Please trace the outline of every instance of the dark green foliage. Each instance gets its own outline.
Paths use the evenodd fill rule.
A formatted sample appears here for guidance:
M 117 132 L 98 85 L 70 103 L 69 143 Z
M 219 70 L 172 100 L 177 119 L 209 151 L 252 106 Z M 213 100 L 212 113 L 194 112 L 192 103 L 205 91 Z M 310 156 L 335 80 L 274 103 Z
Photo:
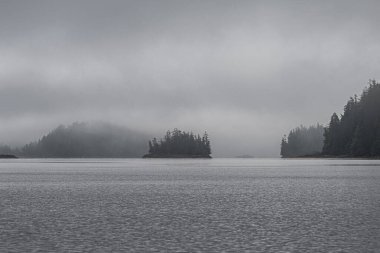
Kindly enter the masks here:
M 325 130 L 325 138 L 323 150 L 323 155 L 342 156 L 365 157 L 380 156 L 380 83 L 378 83 L 374 80 L 370 80 L 369 86 L 363 92 L 359 100 L 356 96 L 348 101 L 340 118 L 334 113 L 331 118 L 329 126 Z
M 121 127 L 99 122 L 100 123 L 74 123 L 68 127 L 60 126 L 45 136 L 42 137 L 39 141 L 28 144 L 23 147 L 20 152 L 20 156 L 27 157 L 57 157 L 66 158 L 85 157 L 89 158 L 94 157 L 141 157 L 146 149 L 146 141 L 148 138 L 143 135 Z
M 207 133 L 205 132 L 203 136 L 201 137 L 190 132 L 186 132 L 176 129 L 175 128 L 172 132 L 168 131 L 167 132 L 163 139 L 159 141 L 155 138 L 149 142 L 149 155 L 146 157 L 162 156 L 166 156 L 185 155 L 192 156 L 207 157 L 211 154 L 210 141 Z
M 324 129 L 322 125 L 317 124 L 316 126 L 312 126 L 308 128 L 301 126 L 294 129 L 290 131 L 288 137 L 284 136 L 282 140 L 281 147 L 281 157 L 298 157 L 302 156 L 313 155 L 321 153 L 323 145 L 323 135 Z

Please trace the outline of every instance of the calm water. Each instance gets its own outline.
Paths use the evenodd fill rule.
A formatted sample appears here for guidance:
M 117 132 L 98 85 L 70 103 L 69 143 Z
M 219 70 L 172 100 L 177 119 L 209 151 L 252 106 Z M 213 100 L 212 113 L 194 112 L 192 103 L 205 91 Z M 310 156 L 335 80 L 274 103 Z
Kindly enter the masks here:
M 0 160 L 0 252 L 200 252 L 380 252 L 380 161 L 352 160 L 292 160 L 270 159 L 154 160 L 133 159 L 117 160 L 47 160 L 20 160 Z

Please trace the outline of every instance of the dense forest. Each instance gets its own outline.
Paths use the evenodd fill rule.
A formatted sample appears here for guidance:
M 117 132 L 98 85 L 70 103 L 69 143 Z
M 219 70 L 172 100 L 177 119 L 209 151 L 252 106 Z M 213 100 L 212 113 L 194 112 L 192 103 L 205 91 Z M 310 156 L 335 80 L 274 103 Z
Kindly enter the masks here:
M 324 140 L 323 155 L 330 156 L 341 156 L 364 157 L 369 157 L 380 156 L 380 83 L 378 83 L 374 80 L 370 80 L 369 87 L 365 88 L 359 99 L 357 96 L 351 97 L 345 106 L 343 113 L 340 117 L 335 113 L 331 116 L 330 122 L 324 133 Z
M 149 142 L 149 154 L 143 156 L 147 158 L 164 157 L 198 157 L 211 158 L 210 153 L 211 155 L 210 141 L 207 133 L 205 132 L 203 136 L 195 135 L 190 132 L 186 132 L 176 129 L 175 128 L 172 132 L 168 131 L 162 140 L 161 138 L 158 142 L 156 138 L 155 138 Z
M 301 125 L 301 126 L 291 130 L 287 137 L 284 136 L 281 143 L 281 156 L 285 158 L 286 157 L 298 157 L 312 155 L 320 154 L 322 150 L 324 137 L 323 138 L 324 131 L 324 127 L 318 123 L 317 125 L 313 126 L 307 128 Z
M 146 143 L 149 138 L 142 134 L 122 127 L 100 122 L 95 122 L 91 123 L 74 123 L 68 126 L 61 125 L 37 141 L 26 145 L 18 149 L 12 149 L 8 146 L 0 146 L 0 154 L 14 154 L 20 157 L 35 157 L 42 158 L 46 157 L 57 158 L 78 158 L 82 157 L 91 158 L 103 158 L 141 157 L 146 152 Z
M 368 87 L 364 89 L 360 97 L 356 95 L 350 98 L 344 107 L 343 114 L 339 116 L 335 113 L 332 114 L 330 122 L 324 129 L 320 125 L 308 128 L 300 127 L 292 130 L 286 139 L 286 135 L 282 140 L 281 147 L 281 157 L 297 157 L 310 155 L 326 157 L 380 157 L 380 84 L 374 80 L 370 80 Z

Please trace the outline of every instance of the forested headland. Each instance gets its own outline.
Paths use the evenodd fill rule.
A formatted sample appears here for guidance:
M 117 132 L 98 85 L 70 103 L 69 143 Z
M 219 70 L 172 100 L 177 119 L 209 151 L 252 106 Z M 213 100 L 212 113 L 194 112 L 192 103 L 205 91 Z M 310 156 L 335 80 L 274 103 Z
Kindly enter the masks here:
M 283 138 L 281 146 L 281 157 L 317 156 L 322 157 L 354 157 L 363 158 L 380 157 L 380 84 L 374 80 L 370 80 L 369 85 L 363 91 L 360 97 L 356 95 L 350 98 L 344 108 L 343 113 L 339 117 L 337 113 L 332 114 L 331 119 L 328 125 L 323 131 L 323 144 L 320 152 L 304 152 L 309 148 L 302 148 L 300 153 L 299 145 L 292 145 L 292 144 L 302 142 L 309 138 L 306 130 L 298 129 L 291 131 L 287 139 Z M 320 145 L 320 139 L 309 145 L 316 147 Z
M 146 143 L 149 138 L 144 134 L 122 127 L 102 122 L 82 123 L 77 122 L 67 126 L 59 126 L 38 140 L 30 143 L 20 148 L 13 149 L 6 145 L 0 146 L 0 154 L 12 154 L 19 157 L 34 158 L 116 158 L 141 157 L 146 151 Z
M 210 140 L 206 131 L 203 136 L 192 134 L 194 133 L 174 129 L 172 132 L 168 131 L 165 136 L 158 141 L 157 138 L 153 138 L 153 140 L 150 140 L 148 144 L 149 146 L 149 153 L 143 156 L 145 158 L 211 158 L 211 153 Z
M 369 86 L 365 88 L 359 99 L 357 96 L 351 97 L 344 107 L 344 113 L 339 117 L 335 112 L 331 117 L 330 123 L 325 130 L 324 138 L 323 155 L 338 156 L 367 157 L 380 157 L 380 84 L 374 80 L 371 80 Z

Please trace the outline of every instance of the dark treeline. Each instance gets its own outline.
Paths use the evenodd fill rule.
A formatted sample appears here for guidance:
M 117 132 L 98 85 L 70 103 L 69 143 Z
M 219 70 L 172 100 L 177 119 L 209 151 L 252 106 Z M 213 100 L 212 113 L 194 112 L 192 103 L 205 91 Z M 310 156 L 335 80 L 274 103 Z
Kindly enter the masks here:
M 287 137 L 284 136 L 281 143 L 281 157 L 297 157 L 311 155 L 320 154 L 322 150 L 323 146 L 323 141 L 324 127 L 318 123 L 316 126 L 311 126 L 307 128 L 301 125 L 301 126 L 291 130 Z
M 146 143 L 148 137 L 140 133 L 132 131 L 126 128 L 100 122 L 94 123 L 74 123 L 68 126 L 61 125 L 37 141 L 26 145 L 18 149 L 12 149 L 7 146 L 0 147 L 0 153 L 5 154 L 14 154 L 21 157 L 30 157 L 43 158 L 47 157 L 56 158 L 79 158 L 83 157 L 92 158 L 105 158 L 140 157 L 146 152 Z
M 199 135 L 195 135 L 190 132 L 186 132 L 176 129 L 175 128 L 172 132 L 168 131 L 167 132 L 163 139 L 158 140 L 155 138 L 149 142 L 149 153 L 143 157 L 210 157 L 211 151 L 210 145 L 210 141 L 207 132 L 202 137 Z
M 330 124 L 324 129 L 319 125 L 307 129 L 302 127 L 292 130 L 287 138 L 283 138 L 281 146 L 281 153 L 282 157 L 295 157 L 311 155 L 330 157 L 380 157 L 380 84 L 374 80 L 370 80 L 368 87 L 364 89 L 360 97 L 356 95 L 350 98 L 344 108 L 343 114 L 339 116 L 335 113 L 331 116 Z M 323 135 L 320 134 L 323 129 Z
M 323 151 L 323 155 L 336 156 L 369 157 L 380 156 L 380 83 L 378 83 L 374 80 L 371 80 L 369 85 L 366 89 L 365 88 L 359 99 L 357 96 L 351 97 L 345 106 L 343 114 L 339 117 L 335 112 L 332 116 L 329 124 L 325 131 L 325 137 Z

